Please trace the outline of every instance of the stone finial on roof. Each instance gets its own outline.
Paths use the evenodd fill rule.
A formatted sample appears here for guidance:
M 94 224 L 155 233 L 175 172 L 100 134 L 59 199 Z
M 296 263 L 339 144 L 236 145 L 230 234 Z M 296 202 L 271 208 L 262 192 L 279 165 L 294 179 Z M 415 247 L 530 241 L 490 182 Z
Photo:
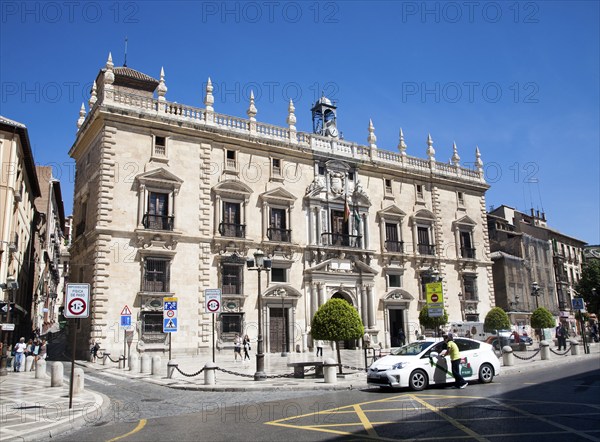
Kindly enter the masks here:
M 452 164 L 455 166 L 459 166 L 460 158 L 460 156 L 458 155 L 456 142 L 454 142 L 453 145 L 453 154 L 451 160 Z
M 158 101 L 166 101 L 165 98 L 166 93 L 168 89 L 165 83 L 164 78 L 165 76 L 163 67 L 161 67 L 159 84 L 157 88 Z
M 112 85 L 115 79 L 114 73 L 113 70 L 114 65 L 112 59 L 112 55 L 109 51 L 108 59 L 106 63 L 106 71 L 104 75 L 104 81 L 105 85 Z
M 432 138 L 430 134 L 428 134 L 427 143 L 427 148 L 426 153 L 430 160 L 435 161 L 435 150 L 433 147 L 433 142 Z
M 94 80 L 92 87 L 90 99 L 89 98 L 88 105 L 90 110 L 91 112 L 91 110 L 96 102 L 97 102 L 97 85 L 95 81 Z
M 401 127 L 400 129 L 399 136 L 399 140 L 398 149 L 403 157 L 407 156 L 406 155 L 406 153 L 407 145 L 405 144 L 404 135 Z
M 77 121 L 77 128 L 80 129 L 83 124 L 85 120 L 86 113 L 84 104 L 83 101 L 79 112 L 79 118 Z
M 483 162 L 481 159 L 481 155 L 478 146 L 476 146 L 476 158 L 475 163 L 476 167 L 479 172 L 483 172 Z
M 296 121 L 295 111 L 295 107 L 291 98 L 289 103 L 288 110 L 288 116 L 286 120 L 287 124 L 289 125 L 289 129 L 293 130 L 297 130 L 295 125 L 297 120 Z
M 206 86 L 206 93 L 204 101 L 205 106 L 207 111 L 214 111 L 213 105 L 214 103 L 214 97 L 212 93 L 213 89 L 211 79 L 209 76 Z
M 369 125 L 368 129 L 369 133 L 367 140 L 368 143 L 371 148 L 377 148 L 376 142 L 377 138 L 375 134 L 375 129 L 373 125 L 372 119 L 369 120 Z
M 247 114 L 251 122 L 252 121 L 256 121 L 257 109 L 255 106 L 255 100 L 254 95 L 252 90 L 251 89 L 249 107 L 247 111 Z

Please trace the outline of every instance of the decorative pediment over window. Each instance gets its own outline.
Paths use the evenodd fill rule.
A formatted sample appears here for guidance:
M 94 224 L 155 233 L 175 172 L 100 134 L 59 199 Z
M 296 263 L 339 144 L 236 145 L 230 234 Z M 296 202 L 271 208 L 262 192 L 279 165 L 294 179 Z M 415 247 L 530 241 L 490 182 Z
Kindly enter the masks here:
M 361 190 L 362 191 L 356 191 L 356 189 L 352 195 L 352 204 L 354 204 L 358 205 L 362 207 L 369 207 L 371 206 L 371 202 L 366 193 Z
M 414 297 L 409 293 L 405 290 L 401 289 L 397 289 L 390 292 L 385 296 L 384 301 L 385 302 L 406 302 L 414 300 Z
M 461 218 L 460 219 L 453 222 L 453 228 L 457 228 L 461 227 L 465 228 L 472 229 L 477 226 L 477 223 L 467 216 L 465 216 Z
M 154 169 L 155 170 L 148 171 L 136 176 L 138 183 L 147 187 L 157 188 L 171 190 L 178 192 L 183 182 L 184 181 L 164 168 Z
M 390 220 L 390 221 L 394 220 L 401 221 L 407 214 L 395 205 L 391 205 L 377 212 L 377 217 L 380 219 Z
M 226 180 L 219 183 L 212 188 L 213 192 L 221 196 L 227 196 L 234 197 L 237 199 L 247 199 L 253 192 L 251 188 L 244 183 L 240 181 L 234 180 Z
M 324 261 L 306 270 L 306 274 L 328 272 L 353 273 L 361 273 L 365 275 L 375 275 L 379 273 L 376 270 L 361 261 L 357 261 L 353 262 L 347 259 L 333 258 Z
M 280 187 L 263 193 L 260 196 L 261 199 L 269 203 L 279 204 L 292 207 L 297 198 L 292 194 L 283 188 Z
M 282 297 L 287 298 L 301 298 L 303 294 L 293 287 L 287 284 L 278 284 L 268 288 L 264 293 L 263 297 L 278 298 Z
M 435 218 L 432 212 L 428 210 L 421 210 L 417 212 L 412 216 L 413 220 L 418 222 L 419 221 L 423 221 L 431 223 L 435 220 Z

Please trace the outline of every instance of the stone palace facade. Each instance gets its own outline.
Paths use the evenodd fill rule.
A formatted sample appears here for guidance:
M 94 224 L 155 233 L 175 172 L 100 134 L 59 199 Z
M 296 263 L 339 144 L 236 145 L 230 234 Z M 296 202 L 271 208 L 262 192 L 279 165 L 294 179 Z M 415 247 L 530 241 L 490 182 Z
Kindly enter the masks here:
M 169 342 L 163 331 L 163 297 L 177 296 L 179 329 L 171 338 L 174 354 L 209 352 L 212 345 L 212 316 L 205 311 L 204 290 L 221 288 L 222 309 L 215 319 L 218 344 L 226 347 L 238 332 L 257 338 L 258 296 L 262 297 L 265 352 L 303 351 L 312 346 L 309 323 L 317 308 L 332 297 L 345 299 L 357 309 L 372 342 L 395 346 L 400 328 L 412 341 L 419 326 L 418 315 L 425 302 L 424 284 L 438 277 L 443 283 L 445 305 L 451 321 L 482 320 L 494 303 L 492 271 L 487 232 L 483 165 L 477 148 L 472 168 L 462 167 L 455 144 L 450 163 L 436 162 L 432 138 L 427 137 L 426 160 L 408 155 L 401 130 L 397 153 L 378 148 L 373 123 L 368 124 L 367 146 L 339 138 L 335 105 L 324 96 L 312 107 L 313 133 L 297 132 L 294 104 L 290 101 L 285 128 L 259 122 L 253 96 L 245 119 L 216 113 L 209 78 L 202 109 L 167 101 L 164 71 L 158 80 L 127 67 L 114 67 L 111 56 L 93 85 L 87 111 L 82 104 L 76 139 L 69 153 L 76 162 L 74 206 L 74 237 L 71 250 L 71 282 L 91 283 L 91 316 L 78 325 L 82 348 L 95 338 L 115 354 L 124 350 L 118 321 L 125 304 L 132 310 L 134 325 L 130 346 L 137 351 L 165 351 Z M 248 270 L 245 263 L 259 248 L 273 261 L 270 273 L 262 272 L 262 289 L 259 295 L 257 274 Z

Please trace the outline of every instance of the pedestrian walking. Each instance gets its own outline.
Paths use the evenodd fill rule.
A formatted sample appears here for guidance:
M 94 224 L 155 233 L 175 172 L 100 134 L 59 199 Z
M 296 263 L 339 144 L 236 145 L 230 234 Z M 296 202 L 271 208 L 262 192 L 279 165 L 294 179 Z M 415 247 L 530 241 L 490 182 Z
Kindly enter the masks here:
M 92 340 L 92 343 L 90 347 L 91 358 L 93 363 L 95 363 L 97 359 L 97 357 L 98 351 L 100 347 L 99 343 L 94 340 Z
M 47 343 L 46 339 L 42 339 L 41 344 L 39 350 L 39 359 L 44 359 L 44 361 L 47 357 Z
M 569 334 L 568 330 L 564 323 L 560 322 L 556 328 L 555 336 L 557 340 L 558 348 L 559 352 L 562 349 L 566 350 L 566 339 L 568 338 Z
M 246 334 L 243 339 L 244 361 L 245 360 L 247 359 L 250 360 L 249 351 L 251 351 L 250 339 L 247 334 Z
M 317 340 L 315 341 L 316 349 L 316 355 L 317 357 L 321 356 L 322 358 L 323 354 L 323 341 L 321 340 Z
M 15 357 L 14 370 L 15 372 L 19 372 L 22 365 L 23 365 L 25 352 L 26 352 L 27 346 L 25 343 L 25 338 L 21 337 L 19 342 L 14 346 Z
M 241 350 L 242 344 L 242 340 L 238 333 L 235 335 L 234 344 L 234 361 L 237 362 L 239 356 L 241 362 L 242 360 Z
M 33 341 L 31 348 L 31 356 L 33 356 L 33 362 L 31 366 L 30 371 L 35 371 L 37 366 L 37 362 L 39 358 L 39 355 L 40 343 L 37 338 Z
M 406 343 L 406 335 L 403 329 L 400 329 L 398 335 L 399 342 L 400 346 L 404 346 Z
M 460 372 L 461 357 L 460 352 L 456 343 L 454 342 L 452 332 L 444 336 L 444 341 L 446 344 L 447 348 L 440 353 L 440 357 L 444 357 L 448 354 L 450 357 L 452 370 L 452 374 L 455 379 L 455 388 L 465 388 L 468 384 L 461 375 Z

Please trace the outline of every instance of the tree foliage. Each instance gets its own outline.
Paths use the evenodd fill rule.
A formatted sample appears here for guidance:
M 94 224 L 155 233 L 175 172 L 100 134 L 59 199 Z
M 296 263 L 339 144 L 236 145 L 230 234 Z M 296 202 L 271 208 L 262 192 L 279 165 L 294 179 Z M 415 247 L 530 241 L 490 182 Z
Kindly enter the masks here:
M 576 286 L 577 293 L 580 293 L 587 305 L 588 312 L 593 313 L 600 314 L 600 260 L 594 259 L 589 259 L 584 265 L 582 269 L 581 279 L 579 281 Z
M 336 343 L 337 356 L 339 367 L 339 373 L 342 373 L 341 364 L 341 357 L 339 341 L 353 340 L 361 338 L 364 333 L 364 327 L 358 313 L 353 306 L 343 299 L 332 298 L 318 309 L 312 320 L 311 327 L 311 334 L 313 339 L 332 341 Z
M 419 321 L 422 327 L 429 329 L 434 329 L 436 330 L 444 325 L 448 323 L 448 315 L 446 309 L 444 308 L 442 317 L 430 317 L 428 311 L 428 307 L 426 304 L 421 310 L 419 314 Z
M 555 321 L 554 317 L 550 311 L 543 307 L 539 307 L 532 313 L 531 320 L 531 326 L 535 329 L 551 328 L 555 326 Z
M 496 330 L 504 330 L 510 328 L 510 322 L 509 318 L 507 314 L 502 308 L 498 307 L 493 307 L 488 313 L 485 318 L 484 323 L 484 332 L 493 332 Z

